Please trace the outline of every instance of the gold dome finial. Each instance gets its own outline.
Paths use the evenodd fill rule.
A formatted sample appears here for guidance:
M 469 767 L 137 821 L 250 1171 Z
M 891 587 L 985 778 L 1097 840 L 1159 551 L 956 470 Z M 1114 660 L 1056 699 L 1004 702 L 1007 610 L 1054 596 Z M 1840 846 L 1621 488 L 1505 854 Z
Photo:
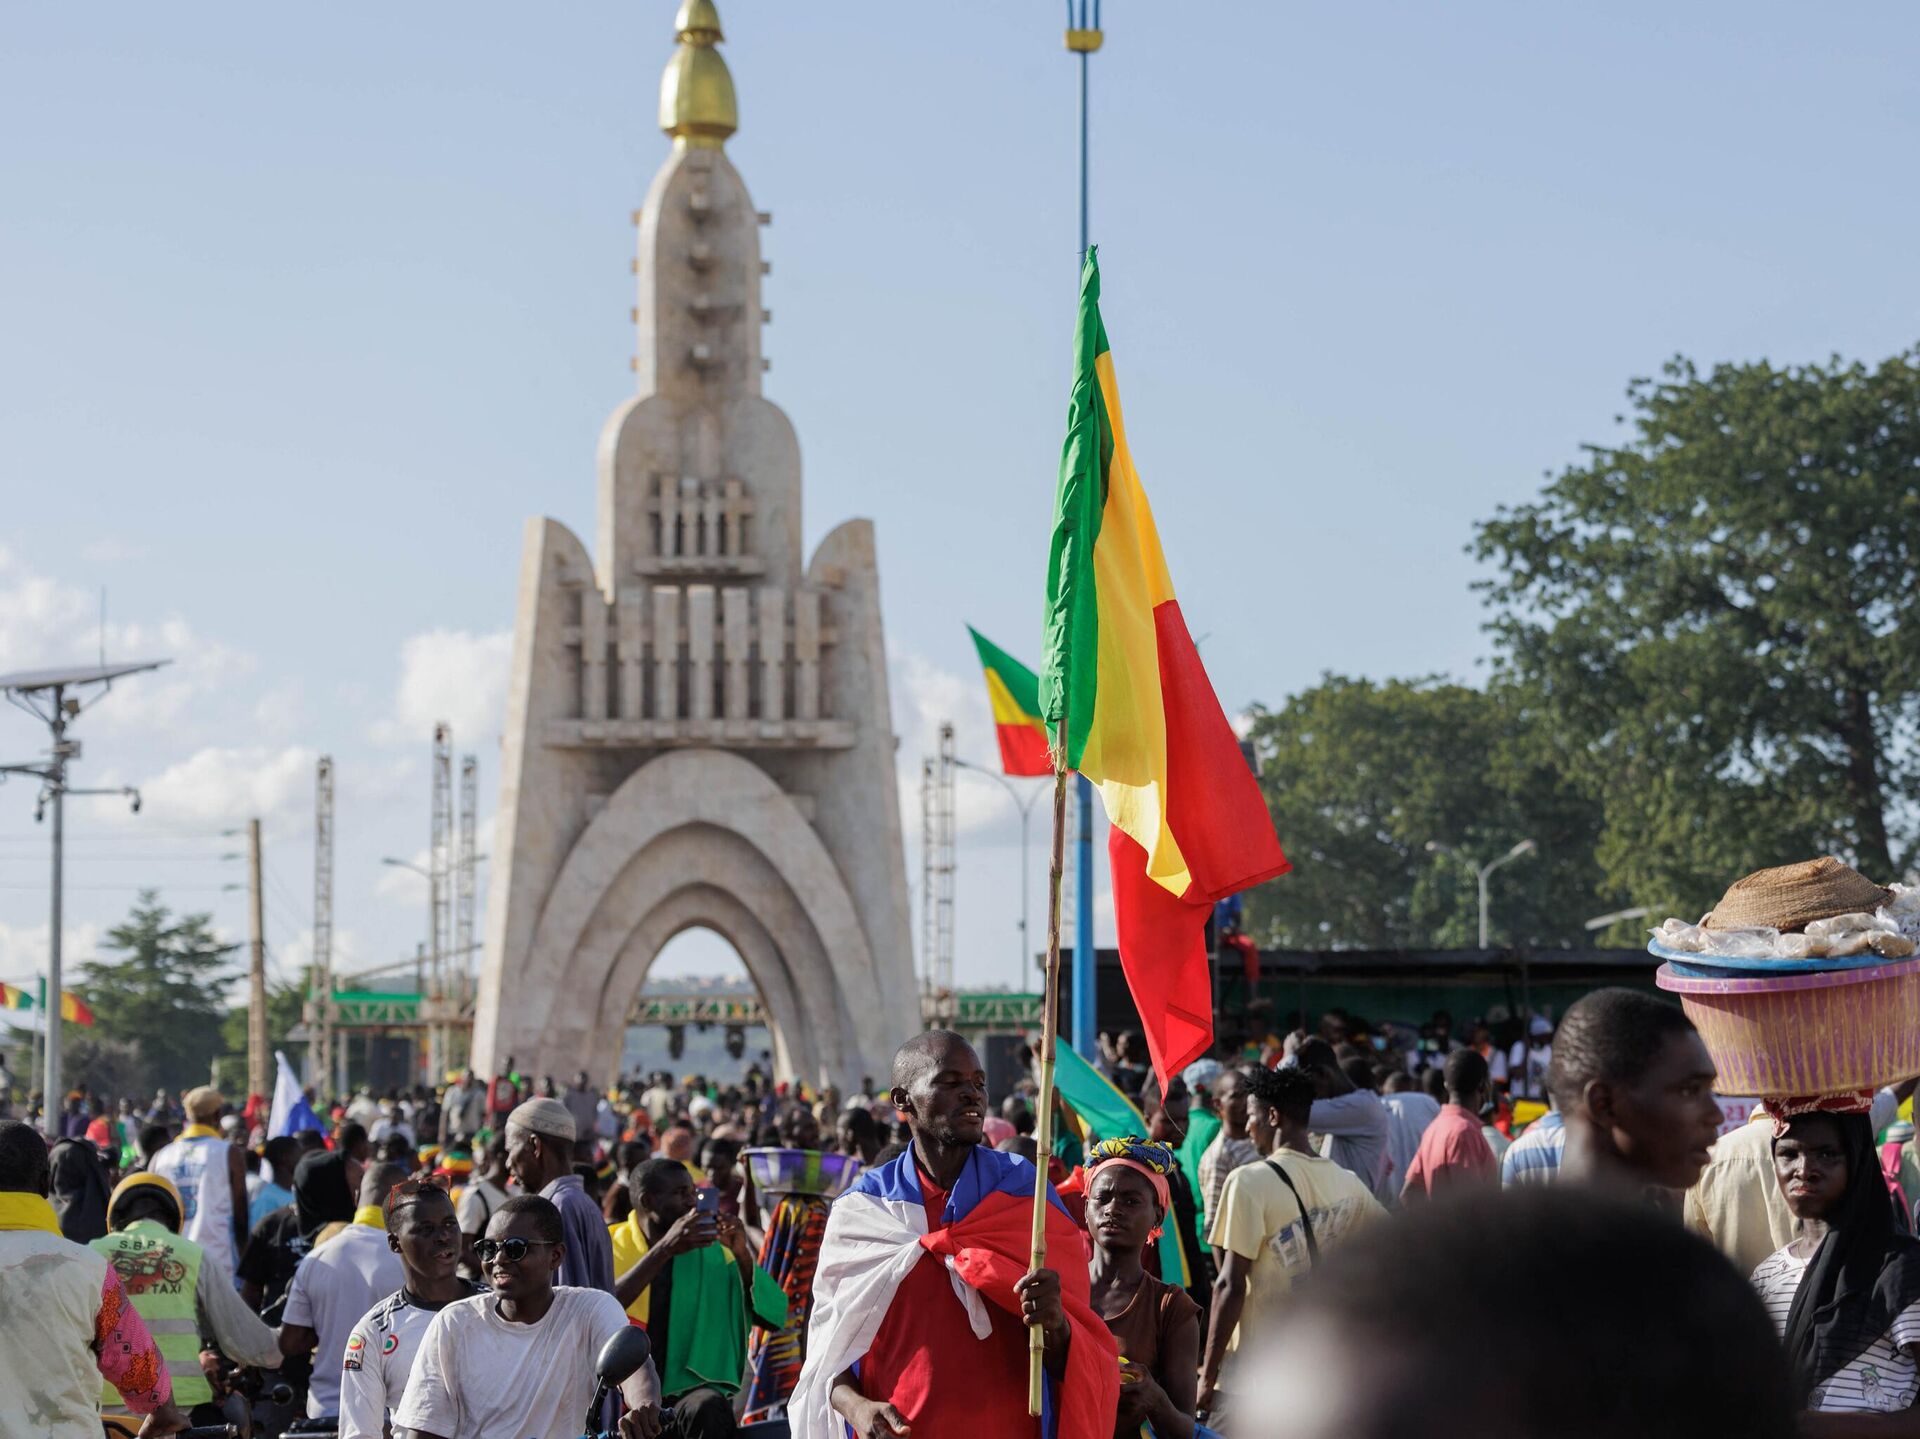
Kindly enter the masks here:
M 714 47 L 724 38 L 714 0 L 682 0 L 675 23 L 678 46 L 662 77 L 660 103 L 660 126 L 680 147 L 719 148 L 738 126 L 737 104 L 732 80 L 726 63 Z

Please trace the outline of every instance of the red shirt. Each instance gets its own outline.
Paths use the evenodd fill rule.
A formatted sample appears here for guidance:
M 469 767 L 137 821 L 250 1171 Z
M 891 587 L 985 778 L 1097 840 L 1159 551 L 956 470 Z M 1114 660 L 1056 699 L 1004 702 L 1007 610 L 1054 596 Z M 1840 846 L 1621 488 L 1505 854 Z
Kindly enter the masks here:
M 1401 1194 L 1409 1201 L 1430 1197 L 1450 1187 L 1477 1184 L 1497 1185 L 1499 1170 L 1477 1115 L 1463 1106 L 1448 1103 L 1424 1131 Z
M 977 1340 L 941 1256 L 923 1252 L 896 1292 L 884 1320 L 858 1370 L 861 1391 L 870 1398 L 892 1403 L 908 1420 L 915 1439 L 973 1439 L 1038 1433 L 1039 1421 L 1027 1415 L 1028 1337 L 1020 1319 L 989 1299 L 985 1303 L 992 1329 L 987 1341 Z M 949 1195 L 918 1171 L 930 1232 L 938 1232 Z

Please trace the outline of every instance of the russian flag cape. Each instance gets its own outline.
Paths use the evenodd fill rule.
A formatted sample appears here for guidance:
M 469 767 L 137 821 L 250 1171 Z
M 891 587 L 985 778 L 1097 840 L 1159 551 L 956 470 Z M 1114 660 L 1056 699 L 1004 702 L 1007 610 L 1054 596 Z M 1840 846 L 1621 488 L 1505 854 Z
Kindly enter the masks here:
M 904 1278 L 925 1253 L 939 1257 L 949 1272 L 955 1302 L 965 1308 L 975 1337 L 985 1339 L 991 1331 L 986 1302 L 1018 1316 L 1014 1284 L 1027 1273 L 1036 1169 L 1020 1157 L 977 1146 L 949 1194 L 943 1228 L 930 1235 L 913 1150 L 861 1175 L 830 1211 L 815 1274 L 805 1363 L 786 1411 L 793 1439 L 846 1439 L 848 1427 L 828 1402 L 833 1380 L 867 1353 Z M 1047 1439 L 1111 1439 L 1119 1394 L 1118 1350 L 1111 1333 L 1090 1306 L 1086 1239 L 1049 1186 L 1047 1222 L 1048 1265 L 1061 1276 L 1062 1301 L 1073 1332 L 1064 1384 L 1047 1377 L 1045 1411 L 1035 1429 Z M 963 1375 L 967 1358 L 956 1355 L 956 1370 Z

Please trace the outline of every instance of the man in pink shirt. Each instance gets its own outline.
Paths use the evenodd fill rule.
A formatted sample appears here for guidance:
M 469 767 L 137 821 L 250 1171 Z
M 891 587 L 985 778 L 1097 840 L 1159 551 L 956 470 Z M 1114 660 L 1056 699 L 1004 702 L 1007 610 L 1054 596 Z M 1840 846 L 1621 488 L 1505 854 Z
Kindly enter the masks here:
M 1444 1073 L 1448 1102 L 1423 1133 L 1402 1191 L 1402 1204 L 1412 1204 L 1454 1189 L 1478 1186 L 1497 1187 L 1499 1168 L 1482 1130 L 1480 1111 L 1490 1098 L 1490 1076 L 1486 1060 L 1473 1049 L 1461 1049 L 1448 1056 Z

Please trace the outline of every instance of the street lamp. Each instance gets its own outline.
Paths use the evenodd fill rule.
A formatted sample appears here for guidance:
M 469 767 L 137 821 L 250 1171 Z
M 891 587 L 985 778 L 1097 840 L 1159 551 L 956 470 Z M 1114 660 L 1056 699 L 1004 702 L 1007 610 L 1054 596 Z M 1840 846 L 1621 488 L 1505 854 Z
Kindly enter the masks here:
M 1035 801 L 1049 790 L 1049 783 L 1038 784 L 1023 798 L 1019 790 L 1003 774 L 955 757 L 952 762 L 956 767 L 974 772 L 995 781 L 1011 798 L 1019 813 L 1021 825 L 1021 908 L 1018 929 L 1019 957 L 1015 988 L 1017 992 L 1023 985 L 1031 952 L 1029 947 L 1030 819 Z
M 68 726 L 88 704 L 111 690 L 113 680 L 162 667 L 168 660 L 108 664 L 12 673 L 0 677 L 0 695 L 49 727 L 50 745 L 47 759 L 0 766 L 0 779 L 15 773 L 41 781 L 34 818 L 40 822 L 49 806 L 52 810 L 50 909 L 47 981 L 39 1018 L 46 1029 L 43 1080 L 43 1126 L 50 1139 L 57 1137 L 64 1091 L 61 1080 L 62 943 L 64 884 L 64 800 L 67 795 L 118 794 L 128 798 L 136 815 L 142 806 L 138 790 L 130 787 L 83 789 L 68 785 L 68 765 L 81 757 L 81 742 L 66 735 Z M 97 684 L 99 693 L 86 693 Z
M 1535 851 L 1537 847 L 1535 841 L 1529 838 L 1518 842 L 1504 855 L 1483 866 L 1475 866 L 1478 891 L 1478 928 L 1479 948 L 1483 950 L 1490 948 L 1489 877 L 1497 869 Z M 1455 848 L 1430 840 L 1425 847 L 1429 853 L 1460 854 Z M 1460 855 L 1471 867 L 1474 863 L 1468 856 Z
M 1590 932 L 1606 929 L 1616 922 L 1648 917 L 1650 910 L 1645 905 L 1620 910 L 1592 918 L 1584 922 L 1584 928 Z

